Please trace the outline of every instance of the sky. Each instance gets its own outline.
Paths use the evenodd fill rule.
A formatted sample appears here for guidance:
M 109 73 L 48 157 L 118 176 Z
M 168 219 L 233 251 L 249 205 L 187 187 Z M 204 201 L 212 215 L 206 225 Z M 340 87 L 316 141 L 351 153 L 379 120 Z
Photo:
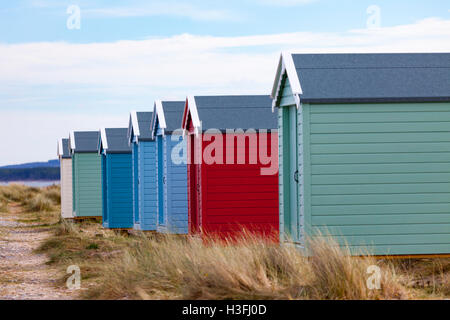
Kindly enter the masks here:
M 270 94 L 280 52 L 450 52 L 450 2 L 446 0 L 358 0 L 230 0 L 226 1 L 176 0 L 14 0 L 0 2 L 0 166 L 35 161 L 45 161 L 56 158 L 57 138 L 68 137 L 70 130 L 97 130 L 102 127 L 126 127 L 131 110 L 152 111 L 155 99 L 172 100 L 184 100 L 187 95 L 238 94 Z

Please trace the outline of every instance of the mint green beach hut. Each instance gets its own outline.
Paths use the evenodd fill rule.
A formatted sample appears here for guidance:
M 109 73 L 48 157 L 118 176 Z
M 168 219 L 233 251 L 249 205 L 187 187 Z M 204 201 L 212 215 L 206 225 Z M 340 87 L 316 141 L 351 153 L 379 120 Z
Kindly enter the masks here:
M 102 217 L 102 158 L 98 151 L 100 131 L 72 131 L 70 134 L 70 150 L 72 158 L 73 182 L 73 209 L 75 218 L 94 217 Z
M 278 113 L 279 141 L 280 233 L 282 241 L 290 240 L 304 248 L 306 239 L 322 234 L 332 235 L 342 244 L 346 243 L 355 255 L 367 247 L 370 253 L 377 255 L 450 255 L 450 53 L 416 54 L 291 54 L 283 53 L 280 59 L 272 92 L 273 108 Z

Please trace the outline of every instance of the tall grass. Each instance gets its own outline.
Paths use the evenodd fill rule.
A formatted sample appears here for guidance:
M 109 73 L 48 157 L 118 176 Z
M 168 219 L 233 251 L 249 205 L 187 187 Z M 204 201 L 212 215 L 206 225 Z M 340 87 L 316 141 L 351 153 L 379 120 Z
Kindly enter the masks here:
M 60 204 L 61 199 L 60 194 L 60 186 L 52 186 L 44 188 L 37 188 L 25 186 L 25 185 L 14 184 L 7 186 L 0 186 L 0 200 L 3 199 L 3 203 L 17 203 L 23 207 L 26 212 L 48 212 L 55 211 Z
M 202 240 L 191 237 L 182 239 L 166 236 L 158 240 L 143 238 L 130 249 L 118 260 L 111 263 L 105 263 L 101 272 L 104 276 L 101 286 L 89 291 L 86 297 L 111 299 L 127 297 L 136 297 L 158 299 L 171 298 L 194 299 L 395 299 L 405 297 L 406 292 L 396 279 L 391 269 L 383 268 L 382 284 L 380 290 L 372 290 L 367 287 L 367 267 L 378 263 L 371 257 L 362 258 L 349 256 L 347 251 L 328 241 L 312 240 L 309 244 L 313 254 L 310 258 L 305 256 L 295 247 L 281 246 L 254 237 L 228 245 L 216 240 L 206 244 Z

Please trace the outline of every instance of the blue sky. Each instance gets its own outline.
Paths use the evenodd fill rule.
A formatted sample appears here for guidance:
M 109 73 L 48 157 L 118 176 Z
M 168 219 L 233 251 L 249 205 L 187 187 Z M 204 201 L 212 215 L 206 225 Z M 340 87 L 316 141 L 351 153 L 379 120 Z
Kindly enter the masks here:
M 71 129 L 95 129 L 105 126 L 127 126 L 129 110 L 150 110 L 155 99 L 182 99 L 188 94 L 241 94 L 248 93 L 269 94 L 280 50 L 303 52 L 450 52 L 450 2 L 442 0 L 425 1 L 403 0 L 392 1 L 306 0 L 253 0 L 205 1 L 170 0 L 166 1 L 70 0 L 19 0 L 0 2 L 0 149 L 0 165 L 53 158 L 56 151 L 56 139 L 67 135 Z M 68 8 L 75 4 L 80 10 L 81 29 L 67 29 Z M 376 28 L 368 28 L 367 22 L 374 18 L 373 10 L 367 14 L 367 9 L 374 4 L 381 15 Z M 7 138 L 14 130 L 19 135 L 13 139 Z

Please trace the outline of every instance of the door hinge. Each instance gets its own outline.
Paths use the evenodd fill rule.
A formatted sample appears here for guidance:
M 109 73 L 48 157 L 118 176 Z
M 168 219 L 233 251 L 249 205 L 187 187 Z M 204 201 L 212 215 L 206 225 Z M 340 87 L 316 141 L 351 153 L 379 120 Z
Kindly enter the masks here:
M 294 175 L 294 179 L 298 184 L 299 180 L 299 174 L 298 169 L 297 171 L 295 171 Z

